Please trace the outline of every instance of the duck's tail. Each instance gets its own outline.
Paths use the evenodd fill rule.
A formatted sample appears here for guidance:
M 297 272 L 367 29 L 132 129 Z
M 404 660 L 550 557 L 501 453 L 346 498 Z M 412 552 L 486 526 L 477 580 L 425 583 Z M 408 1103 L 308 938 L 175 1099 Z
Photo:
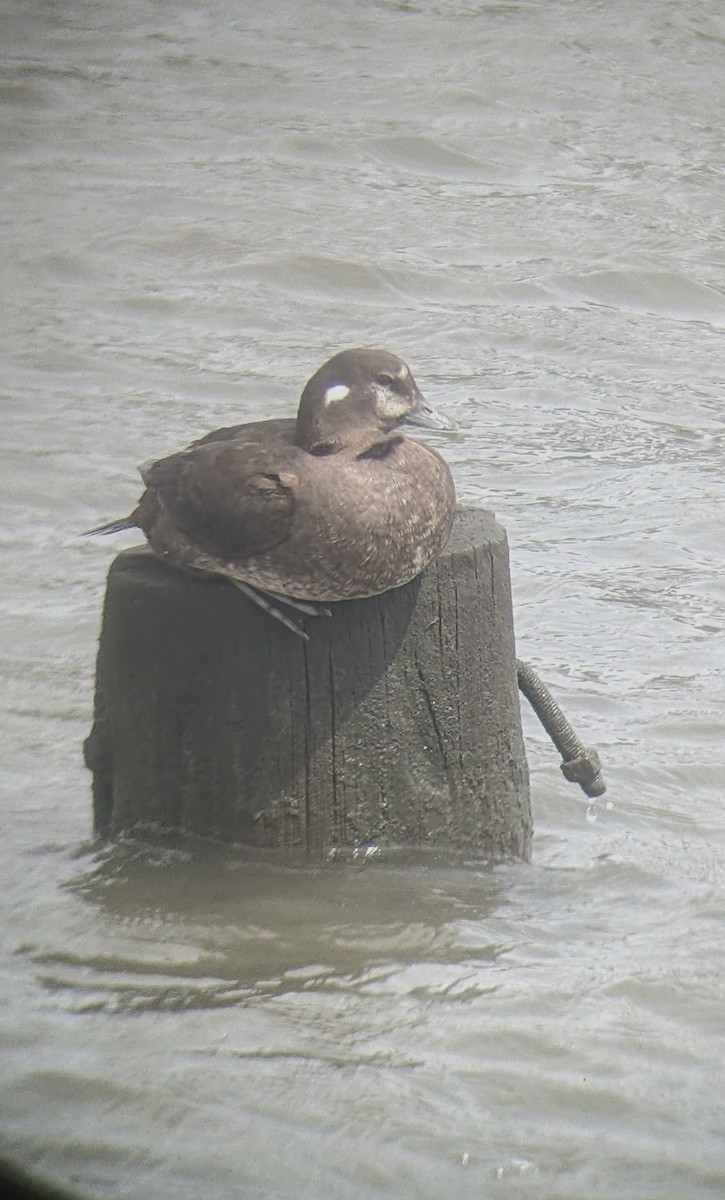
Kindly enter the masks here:
M 117 519 L 107 523 L 90 529 L 83 532 L 82 536 L 87 536 L 99 534 L 105 535 L 119 532 L 128 529 L 137 527 L 132 515 L 126 517 Z

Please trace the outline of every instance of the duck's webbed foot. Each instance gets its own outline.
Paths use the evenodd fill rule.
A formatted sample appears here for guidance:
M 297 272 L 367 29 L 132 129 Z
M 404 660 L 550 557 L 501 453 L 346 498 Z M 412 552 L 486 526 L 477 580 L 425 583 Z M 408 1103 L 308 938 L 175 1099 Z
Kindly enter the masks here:
M 308 641 L 309 636 L 306 632 L 301 621 L 297 621 L 282 610 L 278 604 L 283 604 L 307 616 L 317 617 L 322 616 L 332 616 L 330 610 L 322 605 L 263 591 L 237 579 L 230 578 L 230 582 L 239 590 L 261 608 L 295 634 Z
M 289 597 L 277 593 L 267 592 L 264 594 L 276 602 L 284 604 L 308 616 L 315 617 L 326 617 L 330 618 L 332 614 L 330 609 L 320 603 Z

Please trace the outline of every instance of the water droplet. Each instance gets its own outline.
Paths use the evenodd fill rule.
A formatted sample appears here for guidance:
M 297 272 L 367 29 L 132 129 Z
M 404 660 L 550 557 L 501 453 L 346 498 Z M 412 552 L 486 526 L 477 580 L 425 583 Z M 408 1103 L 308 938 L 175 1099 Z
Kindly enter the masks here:
M 589 823 L 593 823 L 597 821 L 598 815 L 598 810 L 596 804 L 590 804 L 586 811 L 586 818 Z

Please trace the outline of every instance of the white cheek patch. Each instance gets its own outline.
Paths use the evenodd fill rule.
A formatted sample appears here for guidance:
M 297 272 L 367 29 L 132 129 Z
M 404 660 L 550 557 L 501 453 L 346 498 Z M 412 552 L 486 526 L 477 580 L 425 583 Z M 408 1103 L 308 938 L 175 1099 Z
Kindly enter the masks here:
M 333 384 L 327 388 L 324 394 L 324 404 L 329 405 L 344 400 L 350 393 L 350 389 L 347 385 L 341 384 Z
M 397 419 L 405 415 L 411 409 L 411 404 L 409 400 L 387 389 L 378 392 L 376 402 L 376 406 L 379 412 L 385 416 L 392 419 Z

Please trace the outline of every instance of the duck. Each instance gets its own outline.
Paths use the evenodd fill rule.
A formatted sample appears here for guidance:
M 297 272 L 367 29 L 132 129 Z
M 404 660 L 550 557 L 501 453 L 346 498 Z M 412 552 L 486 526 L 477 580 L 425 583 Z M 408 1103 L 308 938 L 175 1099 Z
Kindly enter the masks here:
M 110 534 L 138 527 L 159 560 L 188 574 L 223 578 L 294 633 L 306 639 L 305 617 L 330 616 L 329 602 L 368 598 L 405 585 L 422 572 L 444 549 L 452 528 L 456 504 L 454 481 L 446 461 L 435 449 L 405 435 L 403 425 L 455 430 L 456 424 L 424 398 L 404 360 L 385 350 L 364 347 L 339 351 L 316 371 L 303 388 L 296 418 L 261 420 L 214 430 L 172 455 L 142 464 L 139 469 L 145 489 L 131 514 L 86 531 L 90 534 Z

